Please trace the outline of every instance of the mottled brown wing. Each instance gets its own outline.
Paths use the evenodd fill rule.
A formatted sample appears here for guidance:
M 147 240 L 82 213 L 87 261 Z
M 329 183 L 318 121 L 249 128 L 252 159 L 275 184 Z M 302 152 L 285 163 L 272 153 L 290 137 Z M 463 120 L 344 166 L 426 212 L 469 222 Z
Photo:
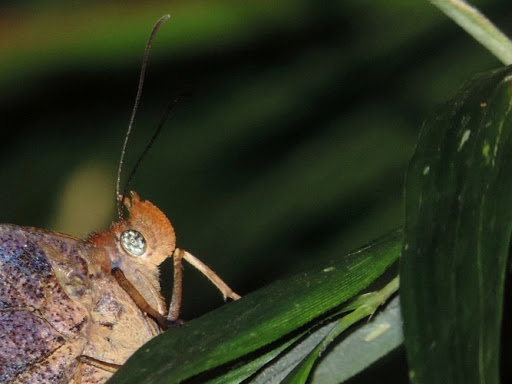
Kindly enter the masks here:
M 31 228 L 25 228 L 12 225 L 0 225 L 0 383 L 67 383 L 72 379 L 81 353 L 86 342 L 86 334 L 89 320 L 87 307 L 90 300 L 86 278 L 83 274 L 86 270 L 79 256 L 80 241 L 69 237 Z M 49 261 L 69 260 L 61 266 Z M 76 259 L 76 264 L 70 263 Z

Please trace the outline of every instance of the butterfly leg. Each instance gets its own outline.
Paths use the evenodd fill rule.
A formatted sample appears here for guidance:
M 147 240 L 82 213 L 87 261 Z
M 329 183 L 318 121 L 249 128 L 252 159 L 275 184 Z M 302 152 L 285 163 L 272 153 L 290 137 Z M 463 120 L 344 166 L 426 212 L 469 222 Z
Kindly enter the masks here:
M 162 329 L 166 329 L 170 327 L 170 325 L 165 317 L 156 310 L 151 307 L 140 293 L 126 277 L 122 271 L 122 270 L 115 268 L 110 271 L 118 283 L 129 295 L 132 299 L 142 311 L 146 313 L 156 321 Z
M 174 250 L 173 259 L 173 270 L 174 268 L 173 287 L 171 301 L 167 318 L 168 322 L 174 322 L 178 321 L 180 311 L 182 302 L 182 283 L 183 279 L 182 275 L 183 267 L 182 268 L 183 251 L 178 248 Z
M 234 292 L 215 272 L 193 255 L 186 251 L 180 250 L 182 253 L 182 257 L 189 263 L 197 269 L 213 283 L 219 290 L 223 296 L 224 300 L 227 300 L 227 298 L 231 298 L 233 300 L 237 300 L 241 298 L 241 296 Z
M 181 307 L 182 299 L 182 272 L 183 268 L 182 263 L 183 259 L 185 260 L 197 269 L 211 281 L 220 291 L 224 299 L 230 298 L 234 300 L 238 300 L 242 297 L 236 293 L 211 269 L 197 258 L 188 252 L 181 249 L 177 248 L 174 253 L 173 257 L 174 267 L 173 291 L 167 319 L 171 323 L 179 321 L 178 319 Z

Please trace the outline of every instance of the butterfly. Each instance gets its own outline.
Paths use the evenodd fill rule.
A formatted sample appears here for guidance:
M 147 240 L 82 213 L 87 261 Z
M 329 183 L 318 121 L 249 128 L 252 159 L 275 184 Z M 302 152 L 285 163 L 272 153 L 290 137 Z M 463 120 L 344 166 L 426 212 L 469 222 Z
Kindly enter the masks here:
M 162 211 L 149 201 L 143 201 L 135 191 L 125 195 L 118 194 L 118 201 L 129 212 L 126 218 L 122 215 L 108 230 L 90 234 L 85 240 L 42 229 L 0 223 L 0 383 L 73 383 L 78 384 L 103 383 L 143 344 L 166 329 L 180 323 L 179 317 L 182 287 L 182 261 L 185 260 L 198 269 L 217 286 L 224 298 L 239 299 L 239 295 L 234 292 L 207 266 L 191 254 L 176 247 L 176 237 L 172 224 Z M 174 268 L 173 292 L 169 310 L 160 292 L 159 265 L 170 256 L 173 260 Z M 154 27 L 150 41 L 162 21 L 163 17 Z

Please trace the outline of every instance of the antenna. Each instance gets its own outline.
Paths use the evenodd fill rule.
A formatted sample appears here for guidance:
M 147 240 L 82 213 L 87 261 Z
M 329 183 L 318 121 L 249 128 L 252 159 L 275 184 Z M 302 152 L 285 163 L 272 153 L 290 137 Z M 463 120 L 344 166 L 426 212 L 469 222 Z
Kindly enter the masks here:
M 125 138 L 122 148 L 117 175 L 116 188 L 117 211 L 119 219 L 123 219 L 122 202 L 124 195 L 120 195 L 120 189 L 121 173 L 127 146 L 133 125 L 134 120 L 138 107 L 140 99 L 149 55 L 154 39 L 161 25 L 171 17 L 168 14 L 161 17 L 156 23 L 153 28 L 147 43 L 143 57 L 136 96 Z M 150 142 L 152 143 L 160 131 L 160 127 Z M 137 167 L 140 162 L 140 160 L 138 160 Z M 144 153 L 148 150 L 146 149 Z
M 141 163 L 146 156 L 149 150 L 152 146 L 162 129 L 170 114 L 180 99 L 179 95 L 169 103 L 159 123 L 152 136 L 145 147 L 131 171 L 127 179 L 122 195 L 123 197 L 128 195 L 129 186 L 133 178 Z

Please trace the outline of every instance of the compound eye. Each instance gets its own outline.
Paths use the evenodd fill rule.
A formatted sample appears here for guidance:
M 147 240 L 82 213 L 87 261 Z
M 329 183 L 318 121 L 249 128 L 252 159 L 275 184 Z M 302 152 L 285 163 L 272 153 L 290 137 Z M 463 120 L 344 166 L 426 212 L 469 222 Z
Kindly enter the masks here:
M 120 238 L 122 247 L 125 251 L 134 256 L 141 256 L 146 250 L 147 246 L 146 241 L 143 235 L 139 232 L 135 230 L 131 229 L 132 230 L 127 230 L 122 233 Z

